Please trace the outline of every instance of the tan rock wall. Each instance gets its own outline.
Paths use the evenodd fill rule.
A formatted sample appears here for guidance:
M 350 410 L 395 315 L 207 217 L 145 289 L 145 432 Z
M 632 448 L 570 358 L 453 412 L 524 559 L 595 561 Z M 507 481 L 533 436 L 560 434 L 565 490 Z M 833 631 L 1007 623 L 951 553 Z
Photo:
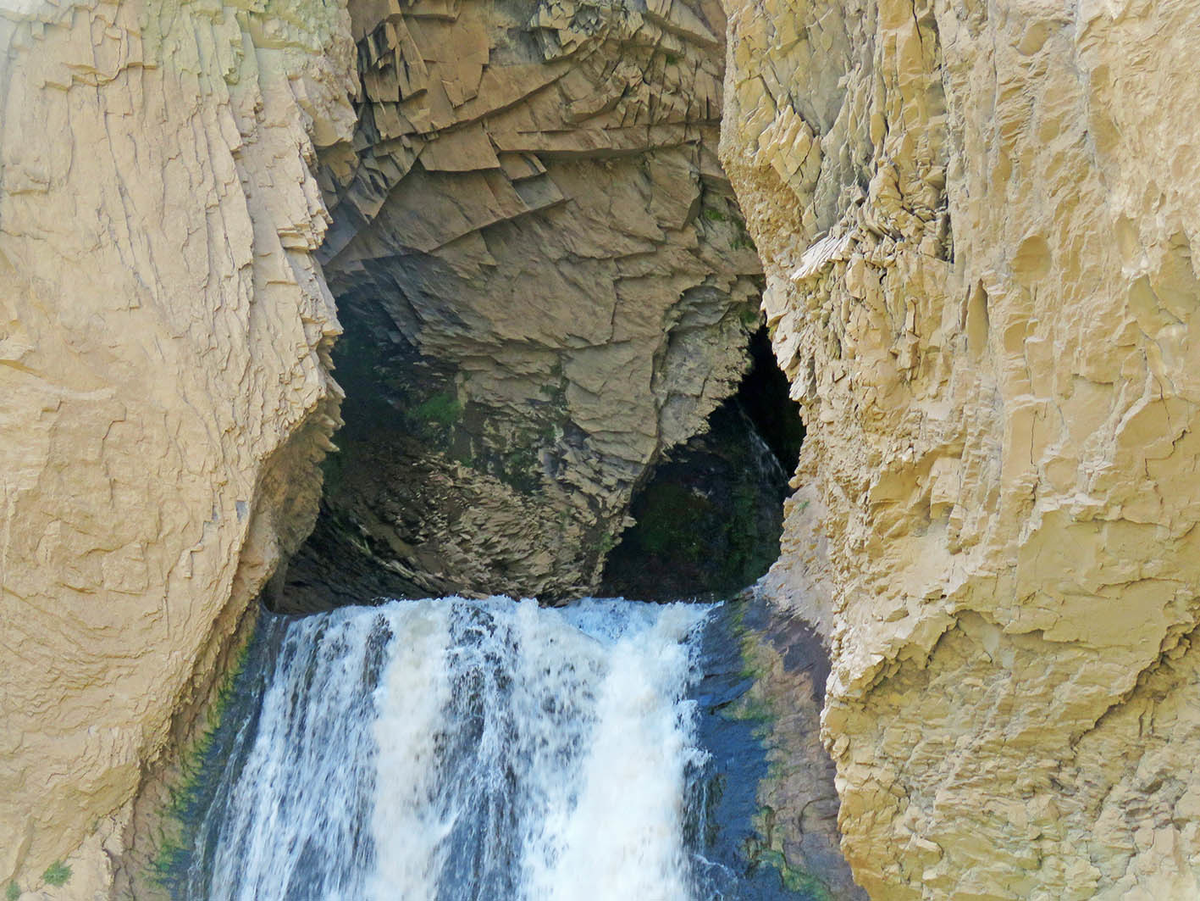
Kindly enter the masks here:
M 328 350 L 340 326 L 313 254 L 329 221 L 312 170 L 316 147 L 350 137 L 354 70 L 348 14 L 339 4 L 170 2 L 45 2 L 0 4 L 0 176 L 0 491 L 0 882 L 33 886 L 48 863 L 65 856 L 90 834 L 112 833 L 148 762 L 163 750 L 172 713 L 205 685 L 214 659 L 282 553 L 291 552 L 310 528 L 321 487 L 315 463 L 336 422 L 339 391 L 328 375 Z M 92 861 L 77 861 L 68 894 L 88 898 L 107 879 L 104 855 L 95 847 Z
M 730 3 L 730 37 L 722 156 L 767 270 L 766 306 L 777 355 L 804 406 L 808 431 L 772 591 L 823 626 L 834 654 L 822 732 L 838 766 L 843 846 L 859 881 L 878 898 L 1187 898 L 1199 893 L 1196 752 L 1197 687 L 1192 639 L 1198 615 L 1197 354 L 1192 323 L 1200 293 L 1193 261 L 1200 152 L 1188 98 L 1200 96 L 1200 70 L 1189 52 L 1200 39 L 1200 8 L 1189 2 L 1080 3 L 875 0 Z

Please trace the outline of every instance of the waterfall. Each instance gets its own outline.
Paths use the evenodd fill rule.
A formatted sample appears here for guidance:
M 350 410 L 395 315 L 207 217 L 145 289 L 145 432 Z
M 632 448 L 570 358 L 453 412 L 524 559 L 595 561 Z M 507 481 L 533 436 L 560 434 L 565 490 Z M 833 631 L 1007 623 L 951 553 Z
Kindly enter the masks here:
M 255 716 L 246 718 L 215 789 L 186 878 L 186 897 L 216 901 L 362 901 L 461 901 L 700 900 L 695 849 L 689 846 L 689 784 L 707 756 L 697 745 L 696 705 L 687 692 L 695 681 L 702 628 L 714 608 L 689 604 L 654 605 L 591 599 L 564 608 L 541 608 L 533 601 L 447 599 L 391 602 L 379 607 L 352 607 L 301 619 L 269 618 L 261 625 L 265 688 Z
M 742 404 L 738 403 L 737 410 L 753 448 L 756 468 L 763 483 L 773 486 L 779 486 L 780 492 L 786 492 L 790 474 L 785 470 L 776 453 L 767 442 L 759 428 Z

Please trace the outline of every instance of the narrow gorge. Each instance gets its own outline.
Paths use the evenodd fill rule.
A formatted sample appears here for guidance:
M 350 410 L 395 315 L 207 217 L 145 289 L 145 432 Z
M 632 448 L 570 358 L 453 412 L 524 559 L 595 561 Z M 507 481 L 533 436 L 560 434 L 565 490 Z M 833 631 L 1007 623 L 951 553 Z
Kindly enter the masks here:
M 1191 642 L 1200 620 L 1200 495 L 1192 420 L 1200 400 L 1190 322 L 1200 298 L 1191 245 L 1200 235 L 1200 141 L 1184 119 L 1200 88 L 1200 6 L 1174 0 L 0 0 L 0 489 L 0 881 L 8 899 L 692 899 L 1192 899 L 1200 896 L 1200 679 Z

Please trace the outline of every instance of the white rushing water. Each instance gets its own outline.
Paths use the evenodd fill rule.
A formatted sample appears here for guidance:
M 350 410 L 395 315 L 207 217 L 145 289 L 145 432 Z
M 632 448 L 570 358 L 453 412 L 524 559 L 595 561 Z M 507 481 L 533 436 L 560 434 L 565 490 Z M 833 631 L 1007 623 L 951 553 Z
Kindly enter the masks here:
M 187 880 L 189 897 L 217 901 L 361 901 L 461 901 L 608 901 L 683 901 L 695 896 L 684 839 L 685 790 L 688 770 L 700 764 L 693 703 L 685 698 L 695 670 L 700 628 L 711 608 L 686 604 L 657 605 L 595 600 L 550 610 L 528 601 L 450 599 L 391 603 L 272 623 L 275 658 L 258 714 L 247 722 L 200 832 L 202 840 Z

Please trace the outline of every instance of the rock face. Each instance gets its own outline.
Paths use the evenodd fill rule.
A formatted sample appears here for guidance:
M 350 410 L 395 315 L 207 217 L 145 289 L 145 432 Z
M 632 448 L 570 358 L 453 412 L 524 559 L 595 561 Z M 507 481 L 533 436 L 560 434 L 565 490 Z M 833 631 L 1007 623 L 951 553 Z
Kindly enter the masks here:
M 1200 225 L 1200 144 L 1187 98 L 1200 94 L 1200 7 L 1186 0 L 1119 4 L 873 0 L 728 3 L 730 38 L 722 156 L 764 263 L 775 351 L 804 407 L 808 430 L 771 592 L 821 625 L 833 651 L 822 729 L 837 766 L 844 850 L 861 885 L 878 898 L 1185 898 L 1200 894 L 1200 779 L 1192 765 L 1200 745 L 1200 652 L 1193 648 L 1200 608 L 1200 493 L 1196 488 L 1200 355 L 1194 335 L 1200 288 L 1191 249 Z
M 95 2 L 0 4 L 0 357 L 3 512 L 0 527 L 0 883 L 34 887 L 46 866 L 89 838 L 63 896 L 90 898 L 103 883 L 119 829 L 144 767 L 163 749 L 174 714 L 205 693 L 216 659 L 281 555 L 293 551 L 311 527 L 321 486 L 317 463 L 336 423 L 339 391 L 328 375 L 330 345 L 340 329 L 314 253 L 329 221 L 312 168 L 316 148 L 351 137 L 354 45 L 345 8 L 296 0 L 244 4 Z
M 746 338 L 758 325 L 759 263 L 715 155 L 726 24 L 717 3 L 592 6 L 251 0 L 234 4 L 21 0 L 0 10 L 0 270 L 6 285 L 0 341 L 4 510 L 0 567 L 6 665 L 0 668 L 0 883 L 35 888 L 48 863 L 67 855 L 76 875 L 57 897 L 87 897 L 111 880 L 111 859 L 121 857 L 138 783 L 161 795 L 157 770 L 192 727 L 254 598 L 312 528 L 342 391 L 328 374 L 339 324 L 323 263 L 350 325 L 338 359 L 355 393 L 329 497 L 326 553 L 356 548 L 362 585 L 378 585 L 379 561 L 420 589 L 572 595 L 590 587 L 622 527 L 633 489 L 665 450 L 695 434 L 747 368 Z
M 21 0 L 0 10 L 0 366 L 3 517 L 0 521 L 0 877 L 32 888 L 48 864 L 84 843 L 65 897 L 104 886 L 138 782 L 202 698 L 251 601 L 312 526 L 341 392 L 328 375 L 338 323 L 322 263 L 348 323 L 339 370 L 353 390 L 322 533 L 296 570 L 317 593 L 330 557 L 346 548 L 420 589 L 567 595 L 587 590 L 624 524 L 631 493 L 666 449 L 693 435 L 742 374 L 760 264 L 712 149 L 726 80 L 722 157 L 764 263 L 772 343 L 808 425 L 779 560 L 763 586 L 781 606 L 813 620 L 833 652 L 821 730 L 837 766 L 843 852 L 874 898 L 1182 898 L 1200 895 L 1200 724 L 1198 435 L 1200 353 L 1191 336 L 1200 290 L 1192 255 L 1200 197 L 1200 148 L 1187 99 L 1200 95 L 1200 8 L 1188 0 L 1063 4 L 1037 0 L 802 0 L 625 4 L 252 0 L 231 4 Z M 820 861 L 833 808 L 814 747 L 779 747 L 806 777 L 768 789 L 767 806 L 813 810 L 767 828 L 764 850 Z M 767 663 L 805 700 L 798 723 L 820 702 L 818 668 L 787 675 L 787 641 Z
M 292 570 L 283 608 L 310 608 L 337 594 L 347 559 L 363 554 L 420 593 L 535 594 L 544 598 L 579 596 L 596 586 L 605 553 L 622 533 L 632 491 L 663 451 L 701 430 L 709 413 L 734 390 L 748 363 L 747 336 L 758 325 L 759 263 L 716 157 L 725 19 L 716 0 L 606 4 L 353 0 L 350 5 L 363 84 L 354 143 L 321 154 L 335 223 L 321 252 L 347 333 L 334 357 L 348 396 L 322 524 Z

